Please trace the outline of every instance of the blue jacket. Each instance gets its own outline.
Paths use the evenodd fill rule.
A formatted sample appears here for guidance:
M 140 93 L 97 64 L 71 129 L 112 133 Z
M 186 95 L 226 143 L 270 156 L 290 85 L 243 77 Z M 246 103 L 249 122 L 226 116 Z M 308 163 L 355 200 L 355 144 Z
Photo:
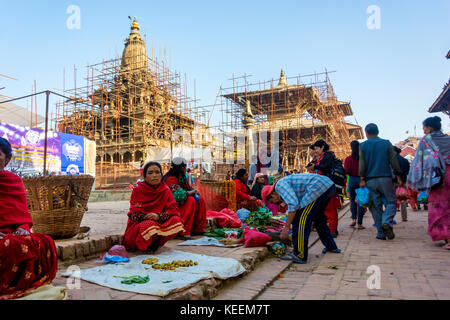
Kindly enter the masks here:
M 378 137 L 374 137 L 360 144 L 360 151 L 359 172 L 361 177 L 371 178 L 388 177 L 392 177 L 392 168 L 395 175 L 401 175 L 401 173 L 395 152 L 392 145 L 389 140 L 382 139 Z

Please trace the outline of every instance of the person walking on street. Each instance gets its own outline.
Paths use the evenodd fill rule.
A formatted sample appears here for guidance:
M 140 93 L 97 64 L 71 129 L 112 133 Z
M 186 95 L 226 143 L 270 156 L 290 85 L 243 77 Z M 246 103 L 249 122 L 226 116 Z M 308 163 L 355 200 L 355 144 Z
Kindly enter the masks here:
M 359 170 L 359 142 L 355 140 L 356 141 L 352 141 L 350 145 L 352 150 L 352 154 L 345 159 L 344 164 L 344 168 L 346 173 L 349 177 L 348 182 L 348 190 L 350 201 L 350 205 L 352 217 L 352 222 L 349 226 L 354 227 L 358 222 L 358 230 L 366 229 L 363 225 L 364 209 L 363 207 L 356 203 L 356 194 L 355 190 L 359 188 L 360 183 Z
M 400 155 L 401 151 L 401 149 L 395 146 L 393 148 L 397 155 L 397 160 L 400 168 L 401 174 L 401 178 L 402 182 L 406 182 L 410 167 L 409 161 Z M 402 219 L 402 221 L 406 222 L 407 220 L 407 203 L 401 203 L 397 200 L 397 204 L 400 208 Z M 414 208 L 413 206 L 416 201 L 417 204 L 417 194 L 408 191 L 408 194 L 410 198 L 409 200 L 412 205 L 412 206 L 415 211 L 416 209 L 415 205 Z M 394 181 L 394 185 L 396 189 L 400 186 Z
M 423 128 L 425 135 L 420 142 L 408 176 L 408 186 L 412 189 L 417 191 L 428 190 L 428 235 L 435 241 L 445 240 L 444 248 L 450 251 L 450 137 L 441 131 L 441 118 L 436 116 L 425 119 L 423 123 Z
M 395 238 L 393 230 L 393 219 L 396 213 L 396 198 L 394 186 L 392 179 L 392 169 L 397 177 L 398 184 L 403 185 L 401 178 L 401 172 L 394 149 L 389 140 L 378 138 L 379 130 L 376 124 L 370 123 L 365 128 L 365 132 L 368 140 L 360 144 L 359 169 L 360 181 L 360 187 L 367 187 L 370 191 L 373 204 L 370 209 L 377 229 L 377 239 L 386 240 L 386 237 L 391 240 Z M 383 212 L 383 203 L 386 209 Z
M 333 164 L 336 158 L 333 152 L 331 152 L 328 144 L 323 140 L 319 140 L 314 143 L 315 152 L 317 160 L 313 167 L 316 174 L 327 176 L 330 174 L 333 168 Z M 325 215 L 326 215 L 331 233 L 335 239 L 338 235 L 338 214 L 337 210 L 341 203 L 337 192 L 329 203 L 325 210 Z
M 325 176 L 314 174 L 299 174 L 285 177 L 272 186 L 265 186 L 262 192 L 262 197 L 265 202 L 279 205 L 286 204 L 288 208 L 288 213 L 285 227 L 281 233 L 280 238 L 283 241 L 287 240 L 292 224 L 292 231 L 293 253 L 280 258 L 302 264 L 307 263 L 308 255 L 308 243 L 312 222 L 314 223 L 321 241 L 325 247 L 322 252 L 324 253 L 329 252 L 338 253 L 342 251 L 338 248 L 330 232 L 324 212 L 325 208 L 335 195 L 336 189 L 333 181 Z

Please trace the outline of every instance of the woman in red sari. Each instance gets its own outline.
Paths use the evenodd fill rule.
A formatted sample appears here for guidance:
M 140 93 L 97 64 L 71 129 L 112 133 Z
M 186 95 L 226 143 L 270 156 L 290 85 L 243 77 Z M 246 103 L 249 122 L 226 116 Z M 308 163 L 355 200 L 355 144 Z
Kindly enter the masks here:
M 154 252 L 168 241 L 184 230 L 175 201 L 171 191 L 166 184 L 162 182 L 162 172 L 161 165 L 156 162 L 149 162 L 144 166 L 143 173 L 145 180 L 141 182 L 133 189 L 130 201 L 130 210 L 128 214 L 129 219 L 128 221 L 123 243 L 127 250 L 134 251 L 134 250 Z
M 250 189 L 247 184 L 248 179 L 249 175 L 246 169 L 241 168 L 237 171 L 236 175 L 235 184 L 236 194 L 237 210 L 244 208 L 252 212 L 258 209 L 261 203 L 258 203 L 258 199 L 254 196 L 250 196 Z
M 186 173 L 187 163 L 184 158 L 174 158 L 172 162 L 172 166 L 168 173 L 164 176 L 164 180 L 169 187 L 175 186 L 179 186 L 186 191 L 187 195 L 186 201 L 178 206 L 182 221 L 183 222 L 185 231 L 181 233 L 177 238 L 184 240 L 191 239 L 191 235 L 201 234 L 204 233 L 204 228 L 206 224 L 206 203 L 203 197 L 201 197 L 197 190 L 193 189 L 189 183 Z
M 4 169 L 11 159 L 12 155 L 12 148 L 7 140 L 0 138 L 0 300 L 16 299 L 43 285 L 50 284 L 57 274 L 57 254 L 55 244 L 52 238 L 44 234 L 30 233 L 33 222 L 28 210 L 28 204 L 24 185 L 20 177 Z

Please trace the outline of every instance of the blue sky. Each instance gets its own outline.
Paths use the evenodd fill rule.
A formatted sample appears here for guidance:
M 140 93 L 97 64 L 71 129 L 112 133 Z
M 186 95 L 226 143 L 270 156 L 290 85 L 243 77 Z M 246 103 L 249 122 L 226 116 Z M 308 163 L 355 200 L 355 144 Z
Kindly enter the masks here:
M 430 115 L 427 110 L 439 95 L 450 74 L 450 61 L 444 58 L 450 48 L 450 0 L 420 1 L 335 0 L 311 1 L 215 0 L 203 1 L 61 1 L 6 1 L 0 0 L 0 72 L 20 80 L 16 81 L 0 77 L 0 94 L 14 97 L 30 93 L 34 79 L 38 84 L 38 91 L 57 88 L 62 89 L 63 70 L 66 69 L 66 88 L 73 85 L 73 68 L 76 64 L 79 73 L 85 73 L 85 66 L 120 55 L 123 49 L 123 40 L 128 36 L 130 23 L 127 16 L 137 16 L 149 50 L 153 41 L 158 53 L 160 45 L 171 52 L 172 68 L 187 75 L 189 84 L 196 80 L 197 97 L 202 105 L 213 104 L 221 84 L 229 88 L 231 75 L 251 74 L 250 83 L 277 78 L 282 67 L 288 77 L 327 70 L 336 70 L 330 76 L 336 94 L 340 100 L 351 101 L 355 116 L 347 119 L 363 125 L 373 121 L 379 125 L 382 136 L 396 142 L 407 137 L 406 131 L 413 132 L 416 125 L 418 135 L 422 135 L 421 122 Z M 70 15 L 65 12 L 70 4 L 81 8 L 81 30 L 69 30 L 65 24 Z M 381 11 L 381 29 L 369 30 L 365 24 L 370 15 L 365 10 L 371 5 L 378 5 Z M 450 131 L 448 117 L 440 113 L 446 131 Z M 39 99 L 39 109 L 43 114 L 44 100 Z

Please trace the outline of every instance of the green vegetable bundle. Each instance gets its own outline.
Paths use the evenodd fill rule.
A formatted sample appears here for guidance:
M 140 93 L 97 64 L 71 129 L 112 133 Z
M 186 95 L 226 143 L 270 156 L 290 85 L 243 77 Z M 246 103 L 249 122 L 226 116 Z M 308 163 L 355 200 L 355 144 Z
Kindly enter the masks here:
M 214 229 L 207 233 L 204 233 L 204 236 L 211 237 L 218 239 L 221 239 L 227 237 L 226 231 L 233 231 L 237 233 L 237 239 L 242 238 L 243 233 L 243 229 L 241 228 L 234 228 L 236 229 L 230 228 L 221 228 L 217 229 Z
M 256 211 L 252 212 L 251 212 L 246 224 L 249 226 L 254 226 L 258 229 L 261 227 L 271 225 L 271 221 L 272 216 L 267 208 L 261 207 Z
M 135 275 L 137 276 L 126 277 L 116 276 L 113 277 L 123 279 L 125 279 L 120 282 L 123 284 L 131 285 L 132 284 L 141 284 L 146 283 L 150 281 L 150 278 L 147 276 L 143 277 L 139 276 Z

